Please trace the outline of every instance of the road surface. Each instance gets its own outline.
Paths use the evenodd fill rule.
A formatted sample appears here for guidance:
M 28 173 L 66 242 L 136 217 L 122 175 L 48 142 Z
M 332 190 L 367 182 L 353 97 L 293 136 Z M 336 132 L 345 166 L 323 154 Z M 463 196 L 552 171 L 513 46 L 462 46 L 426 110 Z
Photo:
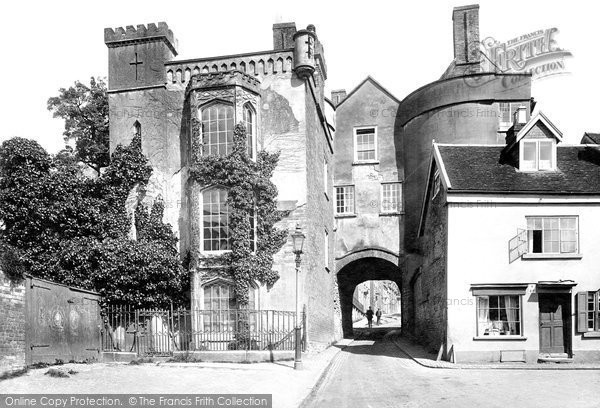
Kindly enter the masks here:
M 570 407 L 600 407 L 600 371 L 494 370 L 484 370 L 435 369 L 422 367 L 401 352 L 384 333 L 355 341 L 337 355 L 322 382 L 305 403 L 303 408 L 370 407 L 376 408 L 459 407 Z

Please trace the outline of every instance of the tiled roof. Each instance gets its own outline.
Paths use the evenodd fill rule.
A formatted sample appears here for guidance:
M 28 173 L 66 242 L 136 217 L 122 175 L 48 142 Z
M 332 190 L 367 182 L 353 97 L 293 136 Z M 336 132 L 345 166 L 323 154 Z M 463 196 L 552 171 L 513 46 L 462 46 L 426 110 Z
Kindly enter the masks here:
M 594 133 L 586 132 L 583 137 L 581 143 L 587 143 L 600 144 L 600 133 Z
M 600 194 L 600 148 L 588 146 L 557 146 L 557 171 L 521 172 L 510 163 L 501 163 L 501 152 L 505 146 L 437 145 L 451 186 L 450 191 L 479 191 L 505 193 L 516 192 L 567 194 Z

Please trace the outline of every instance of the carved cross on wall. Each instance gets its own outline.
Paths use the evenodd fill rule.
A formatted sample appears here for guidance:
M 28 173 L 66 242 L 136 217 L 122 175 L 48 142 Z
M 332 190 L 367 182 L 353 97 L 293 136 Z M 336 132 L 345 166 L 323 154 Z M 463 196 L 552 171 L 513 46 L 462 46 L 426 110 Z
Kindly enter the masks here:
M 305 42 L 307 45 L 307 58 L 311 59 L 313 55 L 313 38 L 309 36 L 307 41 Z
M 130 62 L 130 65 L 134 65 L 135 67 L 135 76 L 136 82 L 138 79 L 138 65 L 143 64 L 143 62 L 138 60 L 138 53 L 135 53 L 135 60 L 134 62 Z

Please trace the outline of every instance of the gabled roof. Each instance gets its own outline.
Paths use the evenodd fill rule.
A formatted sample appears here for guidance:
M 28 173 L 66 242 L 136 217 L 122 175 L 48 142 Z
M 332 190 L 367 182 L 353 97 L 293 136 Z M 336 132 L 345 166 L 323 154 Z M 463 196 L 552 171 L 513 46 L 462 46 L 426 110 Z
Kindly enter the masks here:
M 600 133 L 597 133 L 585 132 L 583 137 L 582 138 L 581 143 L 584 144 L 600 144 Z
M 444 167 L 451 186 L 447 193 L 461 192 L 511 194 L 518 193 L 545 194 L 581 194 L 600 195 L 600 147 L 577 145 L 558 145 L 556 159 L 557 171 L 521 172 L 511 164 L 500 159 L 504 145 L 446 145 L 440 144 L 436 146 L 443 161 L 437 163 Z
M 368 76 L 361 82 L 351 91 L 347 95 L 336 107 L 337 109 L 364 85 L 368 82 L 371 82 L 372 84 L 397 103 L 399 104 L 400 102 L 395 96 L 379 83 L 374 79 L 370 76 Z
M 518 143 L 533 127 L 533 126 L 539 122 L 543 123 L 557 139 L 558 141 L 562 141 L 562 133 L 558 129 L 540 110 L 536 115 L 533 116 L 517 134 L 515 143 Z

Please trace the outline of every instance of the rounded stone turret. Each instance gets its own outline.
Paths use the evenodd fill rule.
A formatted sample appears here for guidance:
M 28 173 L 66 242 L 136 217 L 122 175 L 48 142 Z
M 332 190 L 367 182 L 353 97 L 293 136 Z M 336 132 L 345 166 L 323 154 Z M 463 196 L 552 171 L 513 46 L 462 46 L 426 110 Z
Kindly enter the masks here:
M 306 78 L 312 75 L 315 70 L 315 54 L 316 36 L 314 26 L 309 25 L 309 29 L 297 31 L 294 35 L 294 69 L 299 78 Z

